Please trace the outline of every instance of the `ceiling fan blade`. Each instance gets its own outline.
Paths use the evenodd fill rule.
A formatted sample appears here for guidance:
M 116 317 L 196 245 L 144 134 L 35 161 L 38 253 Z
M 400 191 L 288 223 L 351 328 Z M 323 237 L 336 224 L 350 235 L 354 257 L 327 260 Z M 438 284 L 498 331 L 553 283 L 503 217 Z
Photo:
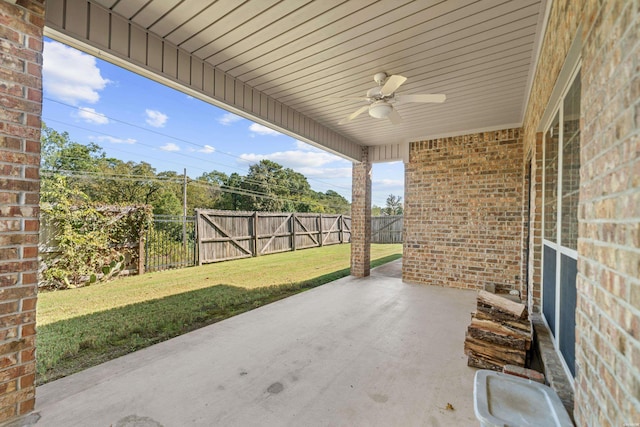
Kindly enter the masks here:
M 401 117 L 395 108 L 394 108 L 388 116 L 389 119 L 393 125 L 397 125 L 401 123 L 402 122 L 402 118 Z
M 380 91 L 381 95 L 388 96 L 394 93 L 407 79 L 406 77 L 398 75 L 393 75 L 388 77 L 384 85 Z
M 345 124 L 356 118 L 358 116 L 369 109 L 369 105 L 367 105 L 360 108 L 350 115 L 344 119 L 337 123 L 340 124 Z
M 442 94 L 405 94 L 401 95 L 396 95 L 395 98 L 399 103 L 443 103 L 446 99 L 446 95 Z

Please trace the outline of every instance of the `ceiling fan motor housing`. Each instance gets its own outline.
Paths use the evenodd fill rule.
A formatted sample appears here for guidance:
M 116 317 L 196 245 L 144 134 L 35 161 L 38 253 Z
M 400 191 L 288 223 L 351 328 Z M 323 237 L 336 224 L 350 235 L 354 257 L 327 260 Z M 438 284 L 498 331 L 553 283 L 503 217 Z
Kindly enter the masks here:
M 389 116 L 393 109 L 392 105 L 384 101 L 377 101 L 370 105 L 368 112 L 370 116 L 378 119 L 385 118 Z
M 374 81 L 379 84 L 377 85 L 381 85 L 384 83 L 388 76 L 387 75 L 385 72 L 379 72 L 381 73 L 376 73 L 374 76 Z

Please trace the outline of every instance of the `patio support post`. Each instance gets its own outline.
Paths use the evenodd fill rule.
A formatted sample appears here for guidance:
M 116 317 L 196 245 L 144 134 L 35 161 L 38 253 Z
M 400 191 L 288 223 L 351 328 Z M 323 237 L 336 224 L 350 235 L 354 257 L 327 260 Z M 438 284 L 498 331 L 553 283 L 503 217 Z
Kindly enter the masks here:
M 358 277 L 364 277 L 370 275 L 370 253 L 371 231 L 371 164 L 369 160 L 369 147 L 362 147 L 361 163 L 354 163 L 352 167 L 352 197 L 351 214 L 352 218 L 351 229 L 351 275 Z
M 35 331 L 37 289 L 39 222 L 39 192 L 40 136 L 42 101 L 42 59 L 44 16 L 44 0 L 27 0 L 15 2 L 0 1 L 0 31 L 2 59 L 0 63 L 0 159 L 0 206 L 0 318 L 2 325 L 0 336 L 0 374 L 2 381 L 0 388 L 0 424 L 29 413 L 35 408 Z

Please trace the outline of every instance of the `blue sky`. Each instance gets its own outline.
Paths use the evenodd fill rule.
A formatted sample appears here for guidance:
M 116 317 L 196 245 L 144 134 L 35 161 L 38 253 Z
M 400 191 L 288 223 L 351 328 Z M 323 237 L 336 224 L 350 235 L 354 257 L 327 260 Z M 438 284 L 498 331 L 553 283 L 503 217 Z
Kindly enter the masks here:
M 351 201 L 351 162 L 255 123 L 111 64 L 51 40 L 46 40 L 44 51 L 44 86 L 43 119 L 48 126 L 59 131 L 67 131 L 73 141 L 84 144 L 95 142 L 103 148 L 108 156 L 135 162 L 146 161 L 156 168 L 157 172 L 172 170 L 181 173 L 185 167 L 191 179 L 211 170 L 246 175 L 249 165 L 266 158 L 304 174 L 314 190 L 323 192 L 332 189 Z M 388 194 L 403 195 L 403 166 L 400 162 L 373 165 L 373 205 L 384 206 Z

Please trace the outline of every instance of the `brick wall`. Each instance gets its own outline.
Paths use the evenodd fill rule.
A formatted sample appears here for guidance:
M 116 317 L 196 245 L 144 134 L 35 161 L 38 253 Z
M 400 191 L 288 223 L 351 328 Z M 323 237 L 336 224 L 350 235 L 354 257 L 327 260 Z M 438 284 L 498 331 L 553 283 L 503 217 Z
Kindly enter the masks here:
M 363 147 L 362 154 L 362 162 L 352 165 L 352 193 L 351 216 L 351 275 L 358 277 L 364 277 L 370 275 L 370 253 L 371 231 L 371 166 L 368 156 L 368 147 Z
M 640 121 L 640 3 L 636 1 L 589 1 L 585 10 L 582 52 L 582 101 L 581 182 L 579 211 L 580 231 L 578 269 L 577 347 L 576 352 L 579 375 L 576 388 L 576 419 L 579 425 L 622 425 L 626 423 L 640 423 L 640 133 L 638 129 Z
M 529 280 L 531 292 L 529 298 L 530 312 L 541 312 L 541 298 L 542 226 L 541 208 L 542 198 L 542 134 L 539 130 L 540 120 L 547 107 L 558 76 L 561 70 L 583 16 L 582 10 L 584 6 L 584 1 L 554 0 L 550 11 L 547 29 L 542 45 L 535 77 L 532 86 L 531 93 L 523 124 L 526 161 L 533 159 L 532 173 L 534 184 L 532 191 L 531 206 L 530 211 L 531 233 L 529 237 L 530 248 L 529 261 Z
M 41 92 L 42 32 L 44 21 L 44 1 L 18 0 L 16 5 L 0 1 L 0 124 L 0 422 L 29 412 L 34 408 L 35 396 L 34 378 L 35 372 L 35 318 L 37 278 L 39 175 Z
M 485 284 L 495 284 L 498 288 L 523 290 L 522 270 L 524 210 L 523 197 L 525 182 L 523 163 L 523 142 L 518 128 L 500 131 L 411 143 L 409 162 L 406 167 L 405 184 L 405 237 L 403 259 L 403 277 L 404 281 L 462 288 L 483 289 Z
M 548 25 L 524 123 L 524 137 L 527 154 L 535 159 L 537 170 L 535 191 L 540 194 L 541 145 L 536 143 L 542 114 L 548 106 L 551 93 L 570 46 L 577 36 L 581 35 L 582 81 L 581 105 L 581 186 L 580 190 L 576 327 L 576 382 L 574 415 L 578 426 L 632 425 L 640 421 L 640 136 L 638 129 L 640 121 L 640 46 L 638 32 L 640 21 L 640 3 L 631 0 L 587 1 L 557 0 L 552 3 Z M 530 255 L 534 292 L 539 292 L 540 239 L 539 230 L 540 197 L 534 195 L 531 219 L 538 224 Z

